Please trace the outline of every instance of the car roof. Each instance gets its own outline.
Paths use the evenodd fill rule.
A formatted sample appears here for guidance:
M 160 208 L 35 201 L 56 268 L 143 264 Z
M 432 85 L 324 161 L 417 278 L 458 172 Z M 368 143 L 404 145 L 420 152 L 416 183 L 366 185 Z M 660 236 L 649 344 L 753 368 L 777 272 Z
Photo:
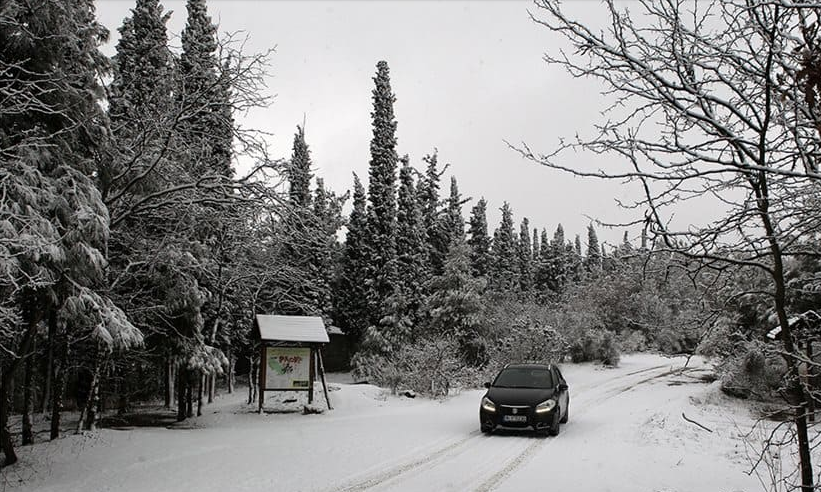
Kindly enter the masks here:
M 518 363 L 516 364 L 506 364 L 502 369 L 515 368 L 519 368 L 524 369 L 533 368 L 550 369 L 555 365 L 551 364 L 525 363 Z

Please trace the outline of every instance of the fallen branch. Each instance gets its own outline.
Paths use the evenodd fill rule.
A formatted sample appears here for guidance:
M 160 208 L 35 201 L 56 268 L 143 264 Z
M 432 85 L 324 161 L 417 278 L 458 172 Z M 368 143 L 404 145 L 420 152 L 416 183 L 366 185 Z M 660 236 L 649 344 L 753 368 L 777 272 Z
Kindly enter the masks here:
M 692 423 L 705 430 L 712 433 L 713 431 L 705 426 L 689 418 L 682 412 L 682 416 L 685 421 Z

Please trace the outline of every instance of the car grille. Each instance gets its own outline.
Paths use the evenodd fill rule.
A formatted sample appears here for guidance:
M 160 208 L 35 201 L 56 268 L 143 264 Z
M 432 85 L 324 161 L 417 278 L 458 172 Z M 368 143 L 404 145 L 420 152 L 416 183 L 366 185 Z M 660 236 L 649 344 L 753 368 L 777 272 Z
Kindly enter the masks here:
M 519 406 L 501 405 L 501 413 L 504 415 L 529 415 L 530 406 Z

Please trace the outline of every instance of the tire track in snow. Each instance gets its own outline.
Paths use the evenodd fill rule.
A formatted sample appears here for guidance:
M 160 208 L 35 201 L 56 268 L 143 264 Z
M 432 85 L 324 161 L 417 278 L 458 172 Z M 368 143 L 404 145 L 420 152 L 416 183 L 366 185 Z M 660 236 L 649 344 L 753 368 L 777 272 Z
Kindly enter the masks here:
M 439 448 L 433 452 L 415 460 L 396 466 L 359 482 L 348 485 L 336 490 L 339 492 L 361 492 L 375 487 L 398 476 L 406 473 L 430 463 L 465 445 L 470 441 L 481 437 L 481 431 L 477 430 L 472 432 L 466 437 Z
M 332 490 L 339 492 L 363 492 L 380 488 L 395 479 L 453 460 L 467 452 L 470 448 L 462 450 L 468 443 L 475 440 L 490 439 L 477 430 L 464 437 L 436 449 L 428 454 L 394 466 L 363 479 L 357 480 Z M 617 383 L 637 375 L 665 369 L 665 371 L 626 385 L 622 384 L 615 388 L 604 390 L 601 395 L 591 395 L 590 399 L 576 397 L 573 401 L 581 403 L 585 408 L 602 403 L 634 388 L 639 385 L 682 371 L 682 368 L 670 370 L 671 364 L 664 364 L 634 371 L 591 384 L 581 386 L 581 395 L 585 395 L 590 390 Z M 473 490 L 477 492 L 489 492 L 495 488 L 519 468 L 540 449 L 557 441 L 556 437 L 549 439 L 537 439 L 522 448 L 516 447 L 514 458 L 506 460 L 504 466 L 486 478 Z M 583 415 L 587 411 L 583 410 L 579 413 Z M 494 445 L 494 450 L 499 446 Z

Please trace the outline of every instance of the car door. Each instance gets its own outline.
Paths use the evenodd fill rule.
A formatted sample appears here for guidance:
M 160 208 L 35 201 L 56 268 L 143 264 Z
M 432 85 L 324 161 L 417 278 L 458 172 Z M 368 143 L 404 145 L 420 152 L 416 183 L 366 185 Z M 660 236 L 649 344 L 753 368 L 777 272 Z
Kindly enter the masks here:
M 565 390 L 560 392 L 558 400 L 563 412 L 568 408 L 569 400 L 569 390 Z M 556 384 L 562 384 L 566 385 L 567 383 L 563 377 L 559 369 L 555 366 L 553 367 L 554 375 L 554 379 L 559 382 Z

